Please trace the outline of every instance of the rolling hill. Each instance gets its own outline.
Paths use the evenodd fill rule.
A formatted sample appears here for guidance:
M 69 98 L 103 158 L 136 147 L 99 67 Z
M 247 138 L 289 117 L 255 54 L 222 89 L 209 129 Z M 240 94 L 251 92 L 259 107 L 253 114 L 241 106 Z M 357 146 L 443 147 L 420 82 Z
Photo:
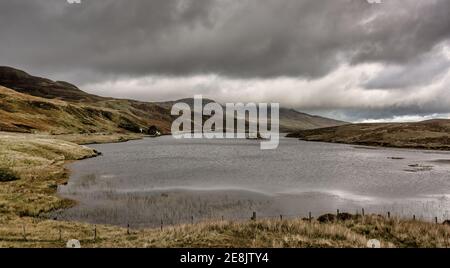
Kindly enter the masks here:
M 177 101 L 159 102 L 144 102 L 133 100 L 108 98 L 90 94 L 69 83 L 61 81 L 53 81 L 49 79 L 33 76 L 23 71 L 9 67 L 0 67 L 0 131 L 28 132 L 43 132 L 53 134 L 88 133 L 106 132 L 110 133 L 121 132 L 140 132 L 141 129 L 145 130 L 154 125 L 164 134 L 170 133 L 171 124 L 175 117 L 170 115 L 171 106 L 176 102 L 193 103 L 192 99 L 185 99 Z M 285 132 L 341 125 L 346 123 L 340 121 L 306 114 L 290 109 L 280 108 L 280 131 Z
M 446 119 L 436 119 L 421 122 L 407 123 L 390 123 L 368 124 L 352 124 L 334 127 L 299 131 L 289 134 L 288 137 L 298 138 L 302 140 L 339 143 L 343 143 L 360 145 L 379 146 L 406 148 L 435 149 L 438 150 L 450 150 L 450 120 Z
M 54 81 L 47 79 L 33 76 L 23 71 L 9 67 L 0 66 L 0 85 L 22 93 L 45 98 L 66 100 L 67 101 L 96 101 L 106 99 L 101 97 L 89 94 L 81 90 L 74 85 L 61 81 Z
M 150 125 L 156 125 L 167 132 L 170 126 L 166 120 L 153 120 L 148 116 L 139 116 L 135 114 L 139 113 L 145 114 L 144 112 L 135 108 L 128 103 L 123 104 L 121 109 L 120 101 L 113 101 L 96 105 L 65 101 L 56 99 L 46 99 L 25 94 L 0 86 L 0 131 L 22 132 L 26 133 L 43 132 L 53 134 L 88 133 L 94 133 L 103 132 L 107 133 L 126 132 L 140 132 L 140 128 L 144 128 Z

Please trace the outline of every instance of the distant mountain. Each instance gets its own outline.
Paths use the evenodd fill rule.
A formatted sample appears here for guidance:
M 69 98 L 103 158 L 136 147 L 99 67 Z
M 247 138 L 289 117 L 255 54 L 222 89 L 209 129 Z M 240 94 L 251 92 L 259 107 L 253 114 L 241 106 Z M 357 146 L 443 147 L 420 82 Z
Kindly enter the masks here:
M 304 130 L 295 132 L 288 135 L 289 137 L 298 138 L 302 140 L 339 143 L 343 143 L 360 145 L 408 148 L 434 149 L 441 150 L 450 150 L 450 120 L 446 119 L 437 119 L 420 122 L 408 123 L 390 123 L 368 124 L 352 124 L 334 127 L 309 130 Z
M 193 107 L 193 99 L 186 99 L 164 102 L 143 102 L 132 100 L 108 98 L 90 94 L 69 83 L 33 76 L 23 71 L 8 67 L 0 67 L 0 108 L 0 131 L 37 132 L 41 131 L 55 134 L 89 132 L 111 132 L 124 131 L 139 132 L 155 125 L 164 134 L 170 133 L 171 124 L 175 117 L 170 115 L 172 105 L 177 102 L 185 102 Z M 280 131 L 284 132 L 342 125 L 347 123 L 340 121 L 306 114 L 290 109 L 280 108 Z M 204 104 L 214 101 L 209 99 L 203 99 Z
M 341 121 L 336 120 L 318 116 L 311 115 L 297 111 L 293 109 L 280 108 L 280 132 L 289 132 L 297 130 L 301 130 L 314 129 L 328 127 L 339 126 L 348 124 L 347 122 Z
M 297 111 L 293 109 L 284 108 L 280 108 L 279 112 L 280 126 L 280 132 L 292 132 L 298 130 L 314 129 L 319 128 L 337 126 L 348 124 L 348 122 L 341 121 L 318 116 L 311 115 Z M 185 103 L 189 105 L 193 110 L 194 104 L 194 98 L 186 98 L 175 101 L 157 103 L 166 108 L 171 109 L 172 105 L 176 103 Z M 214 100 L 203 98 L 203 105 L 213 102 Z M 225 112 L 224 104 L 222 106 Z M 270 108 L 269 110 L 269 117 L 270 115 Z

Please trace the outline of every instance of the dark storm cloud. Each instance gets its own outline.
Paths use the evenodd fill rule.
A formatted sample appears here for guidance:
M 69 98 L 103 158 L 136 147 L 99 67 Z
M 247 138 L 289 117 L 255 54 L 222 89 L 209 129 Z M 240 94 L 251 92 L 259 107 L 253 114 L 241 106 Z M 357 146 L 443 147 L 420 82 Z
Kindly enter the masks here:
M 0 0 L 0 56 L 1 64 L 26 67 L 34 71 L 54 73 L 69 73 L 76 70 L 92 73 L 88 80 L 106 74 L 139 76 L 153 74 L 175 75 L 179 76 L 206 73 L 214 73 L 231 77 L 270 77 L 285 76 L 315 78 L 326 75 L 342 63 L 387 62 L 398 64 L 407 64 L 450 37 L 450 0 L 406 0 L 402 1 L 386 0 L 381 4 L 370 4 L 365 0 L 247 0 L 241 1 L 219 0 L 83 0 L 81 5 L 69 4 L 64 0 Z
M 131 73 L 141 74 L 150 71 L 153 67 L 152 59 L 159 58 L 158 54 L 167 49 L 177 49 L 170 44 L 181 28 L 188 30 L 192 27 L 208 27 L 209 13 L 214 2 L 209 0 L 182 1 L 166 0 L 161 1 L 121 0 L 83 0 L 81 4 L 69 4 L 64 0 L 26 0 L 8 1 L 0 0 L 0 33 L 3 40 L 0 44 L 0 55 L 2 60 L 11 65 L 26 65 L 33 69 L 44 68 L 58 72 L 62 68 L 66 71 L 77 69 L 87 69 L 94 72 L 104 72 L 121 73 L 123 69 Z
M 315 110 L 327 115 L 349 120 L 391 118 L 398 116 L 440 114 L 450 113 L 450 0 L 383 0 L 381 4 L 371 4 L 365 0 L 82 0 L 82 4 L 68 4 L 66 0 L 0 0 L 0 64 L 20 68 L 34 74 L 75 83 L 90 92 L 102 95 L 150 100 L 160 100 L 204 94 L 223 102 L 237 100 L 278 102 L 294 108 Z

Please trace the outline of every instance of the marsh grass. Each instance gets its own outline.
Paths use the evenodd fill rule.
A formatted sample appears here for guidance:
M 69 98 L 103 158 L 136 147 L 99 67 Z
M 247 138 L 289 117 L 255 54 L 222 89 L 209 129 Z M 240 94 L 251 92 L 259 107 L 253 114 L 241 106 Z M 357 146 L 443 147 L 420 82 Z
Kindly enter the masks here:
M 43 213 L 63 207 L 67 207 L 68 201 L 62 200 L 54 195 L 58 185 L 66 182 L 68 178 L 67 172 L 64 168 L 65 162 L 88 157 L 95 156 L 96 152 L 89 148 L 65 141 L 42 137 L 37 135 L 0 133 L 0 162 L 3 168 L 6 172 L 1 174 L 7 178 L 21 178 L 18 180 L 9 180 L 9 182 L 2 182 L 0 189 L 0 213 L 5 214 L 13 214 L 21 216 L 38 216 Z
M 272 219 L 233 221 L 206 221 L 193 224 L 185 224 L 174 226 L 164 226 L 163 231 L 158 228 L 152 229 L 132 229 L 128 235 L 127 229 L 113 226 L 101 225 L 96 225 L 97 239 L 94 241 L 94 225 L 75 222 L 64 222 L 26 217 L 0 217 L 0 247 L 64 247 L 67 240 L 72 239 L 79 239 L 83 247 L 175 248 L 222 247 L 230 248 L 365 248 L 369 239 L 379 239 L 383 248 L 445 248 L 449 246 L 450 226 L 392 218 L 388 219 L 374 215 L 344 221 L 321 223 L 315 220 L 310 221 L 299 219 L 282 220 Z M 58 239 L 61 229 L 61 240 Z

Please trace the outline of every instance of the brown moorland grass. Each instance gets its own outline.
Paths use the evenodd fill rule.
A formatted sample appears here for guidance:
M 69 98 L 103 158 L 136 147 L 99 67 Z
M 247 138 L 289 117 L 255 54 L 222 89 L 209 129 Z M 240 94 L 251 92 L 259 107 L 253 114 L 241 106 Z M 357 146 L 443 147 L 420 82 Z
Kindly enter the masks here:
M 309 130 L 304 130 L 289 134 L 288 137 L 297 138 L 308 141 L 326 142 L 388 147 L 425 149 L 438 150 L 450 150 L 450 120 L 446 119 L 436 119 L 421 122 L 407 123 L 385 123 L 363 124 L 351 124 L 334 127 Z
M 28 134 L 18 134 L 0 133 L 0 169 L 9 170 L 18 177 L 14 180 L 9 182 L 1 182 L 0 191 L 0 213 L 5 214 L 11 213 L 21 216 L 38 216 L 43 213 L 69 205 L 69 201 L 58 198 L 54 194 L 58 185 L 66 182 L 68 178 L 67 172 L 64 168 L 65 162 L 96 156 L 97 152 L 90 148 L 66 141 L 47 138 L 43 136 Z
M 130 132 L 139 133 L 141 129 L 144 130 L 151 126 L 155 126 L 164 133 L 169 133 L 172 119 L 169 111 L 153 103 L 140 103 L 128 100 L 108 99 L 93 102 L 89 101 L 85 102 L 67 101 L 56 99 L 50 99 L 24 94 L 0 85 L 0 131 L 28 133 L 49 133 L 54 135 L 88 133 L 122 133 L 126 134 Z
M 206 221 L 201 223 L 170 226 L 163 229 L 147 229 L 131 230 L 128 234 L 127 229 L 118 227 L 101 225 L 95 226 L 90 224 L 74 222 L 61 222 L 37 218 L 5 216 L 0 217 L 0 247 L 65 247 L 65 243 L 70 239 L 79 239 L 83 247 L 113 247 L 142 248 L 149 247 L 164 248 L 168 247 L 185 248 L 211 247 L 230 248 L 310 248 L 365 248 L 369 239 L 379 239 L 383 247 L 394 248 L 415 247 L 428 248 L 445 248 L 449 246 L 450 226 L 414 221 L 409 221 L 392 218 L 388 219 L 378 216 L 370 215 L 346 221 L 323 223 L 298 219 L 281 220 L 233 221 Z M 97 235 L 94 241 L 94 227 Z

